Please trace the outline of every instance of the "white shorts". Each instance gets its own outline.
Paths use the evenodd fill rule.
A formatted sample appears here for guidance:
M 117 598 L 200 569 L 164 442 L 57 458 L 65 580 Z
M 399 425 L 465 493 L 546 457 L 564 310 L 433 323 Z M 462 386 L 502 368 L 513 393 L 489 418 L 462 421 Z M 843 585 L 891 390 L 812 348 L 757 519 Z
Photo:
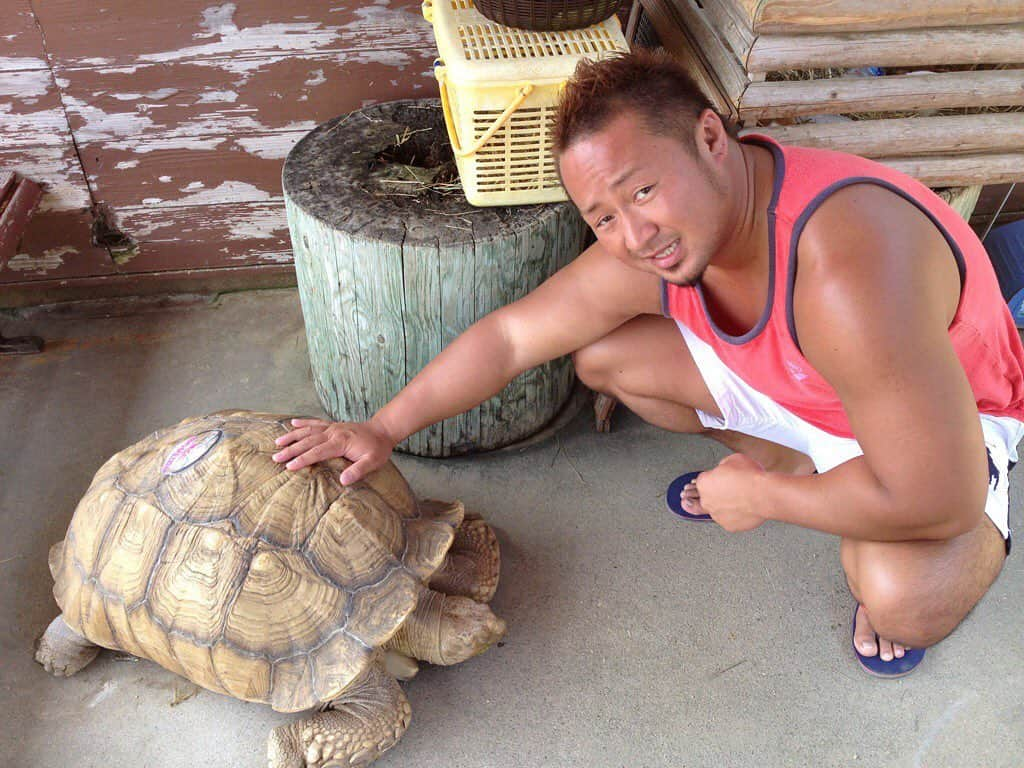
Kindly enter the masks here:
M 856 440 L 832 435 L 802 419 L 751 387 L 724 364 L 713 349 L 683 324 L 676 321 L 694 361 L 722 414 L 722 418 L 697 410 L 697 415 L 705 428 L 730 430 L 771 441 L 804 453 L 811 458 L 818 472 L 822 473 L 864 453 Z M 989 454 L 990 483 L 985 512 L 1008 541 L 1010 534 L 1008 524 L 1008 470 L 1018 459 L 1016 447 L 1024 435 L 1024 423 L 1012 418 L 979 414 L 985 443 Z

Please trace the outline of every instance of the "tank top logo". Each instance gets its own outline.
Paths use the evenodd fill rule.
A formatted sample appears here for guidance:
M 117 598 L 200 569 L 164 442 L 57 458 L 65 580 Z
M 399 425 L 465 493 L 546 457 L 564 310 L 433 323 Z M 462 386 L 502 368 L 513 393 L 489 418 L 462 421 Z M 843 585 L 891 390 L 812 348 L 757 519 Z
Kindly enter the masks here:
M 802 367 L 795 363 L 787 360 L 785 363 L 787 370 L 792 378 L 798 381 L 802 381 L 808 378 L 808 374 L 802 369 Z
M 207 454 L 221 438 L 223 433 L 220 429 L 206 431 L 190 437 L 179 443 L 173 448 L 164 463 L 161 470 L 163 474 L 173 474 L 178 473 L 192 466 Z

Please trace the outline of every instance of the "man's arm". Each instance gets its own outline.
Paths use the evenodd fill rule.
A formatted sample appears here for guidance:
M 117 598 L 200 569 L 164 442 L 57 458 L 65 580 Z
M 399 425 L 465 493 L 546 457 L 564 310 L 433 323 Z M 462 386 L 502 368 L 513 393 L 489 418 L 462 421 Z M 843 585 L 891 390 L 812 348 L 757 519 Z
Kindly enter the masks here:
M 858 185 L 837 192 L 812 216 L 801 244 L 794 316 L 803 354 L 838 392 L 864 455 L 822 475 L 800 478 L 763 474 L 757 480 L 767 517 L 848 537 L 866 540 L 948 539 L 974 528 L 982 515 L 987 482 L 985 451 L 973 393 L 947 333 L 959 302 L 960 282 L 953 255 L 941 234 L 917 208 L 881 187 Z
M 325 459 L 343 455 L 358 464 L 345 472 L 343 483 L 353 482 L 384 462 L 395 444 L 423 428 L 474 407 L 499 392 L 511 380 L 528 369 L 592 343 L 637 315 L 660 312 L 660 281 L 655 276 L 627 267 L 597 245 L 593 246 L 521 300 L 489 314 L 469 328 L 428 364 L 399 394 L 363 425 L 339 424 L 317 421 L 294 422 L 297 429 L 277 441 L 286 448 L 274 456 L 277 461 L 287 461 L 291 470 Z

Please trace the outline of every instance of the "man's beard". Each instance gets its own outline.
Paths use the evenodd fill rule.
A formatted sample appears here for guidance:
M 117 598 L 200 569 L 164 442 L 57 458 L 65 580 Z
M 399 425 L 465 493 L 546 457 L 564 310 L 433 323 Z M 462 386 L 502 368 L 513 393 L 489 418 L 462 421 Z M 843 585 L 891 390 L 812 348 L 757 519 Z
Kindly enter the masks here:
M 706 261 L 696 270 L 695 274 L 689 274 L 676 278 L 665 278 L 666 282 L 681 287 L 695 287 L 701 280 L 710 262 Z

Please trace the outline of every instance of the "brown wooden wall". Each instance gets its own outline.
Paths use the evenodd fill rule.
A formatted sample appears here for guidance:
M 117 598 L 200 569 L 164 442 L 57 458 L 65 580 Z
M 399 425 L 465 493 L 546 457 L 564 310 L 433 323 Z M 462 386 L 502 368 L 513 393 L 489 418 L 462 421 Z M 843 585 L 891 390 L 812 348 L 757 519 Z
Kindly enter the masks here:
M 367 3 L 310 0 L 294 3 L 260 0 L 243 2 L 124 0 L 0 0 L 0 166 L 47 183 L 47 194 L 15 257 L 0 265 L 0 306 L 88 295 L 226 288 L 293 281 L 280 181 L 283 159 L 296 141 L 318 123 L 371 102 L 437 95 L 430 64 L 436 55 L 431 30 L 420 14 L 418 0 L 379 0 Z

